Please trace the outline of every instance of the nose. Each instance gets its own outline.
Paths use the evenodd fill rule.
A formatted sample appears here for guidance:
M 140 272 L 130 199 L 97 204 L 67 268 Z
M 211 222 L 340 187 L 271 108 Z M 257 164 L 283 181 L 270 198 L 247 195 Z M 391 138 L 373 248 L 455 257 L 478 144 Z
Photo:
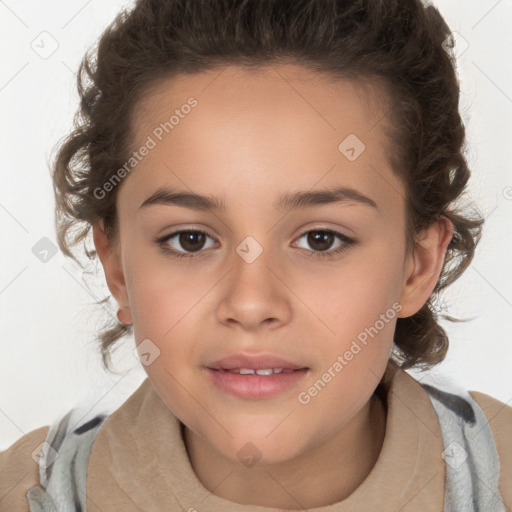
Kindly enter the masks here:
M 233 260 L 233 265 L 224 280 L 220 299 L 216 311 L 218 321 L 230 327 L 236 327 L 243 330 L 254 331 L 263 328 L 276 328 L 289 322 L 292 314 L 290 299 L 293 294 L 285 284 L 279 268 L 272 259 L 266 250 L 257 259 L 249 263 L 235 253 Z

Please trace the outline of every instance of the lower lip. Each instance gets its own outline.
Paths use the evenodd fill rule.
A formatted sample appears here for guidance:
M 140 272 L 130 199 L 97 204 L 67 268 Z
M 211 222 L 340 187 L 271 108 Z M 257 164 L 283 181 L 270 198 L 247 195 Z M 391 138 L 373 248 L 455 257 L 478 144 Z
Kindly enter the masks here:
M 272 397 L 281 393 L 295 385 L 304 378 L 308 371 L 308 369 L 295 370 L 294 372 L 274 374 L 267 376 L 262 376 L 255 374 L 244 375 L 225 371 L 206 368 L 207 373 L 210 375 L 215 385 L 222 390 L 238 397 L 250 399 L 262 399 Z

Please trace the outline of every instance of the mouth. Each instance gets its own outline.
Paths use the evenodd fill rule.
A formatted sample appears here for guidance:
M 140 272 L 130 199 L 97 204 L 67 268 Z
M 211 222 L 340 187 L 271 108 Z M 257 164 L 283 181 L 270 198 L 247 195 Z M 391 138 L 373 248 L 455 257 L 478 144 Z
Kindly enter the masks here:
M 293 369 L 289 368 L 285 369 L 281 368 L 256 369 L 246 368 L 223 369 L 205 368 L 208 377 L 215 389 L 223 394 L 240 399 L 251 400 L 260 400 L 273 398 L 291 391 L 303 380 L 310 370 L 306 368 Z
M 294 369 L 290 368 L 270 368 L 264 369 L 242 368 L 224 369 L 226 368 L 206 368 L 214 371 L 224 372 L 243 375 L 250 375 L 267 376 L 284 373 L 283 374 L 306 370 L 310 368 L 305 367 L 303 368 L 298 368 Z
M 208 364 L 204 367 L 207 375 L 216 390 L 235 397 L 253 400 L 259 400 L 274 397 L 287 391 L 291 391 L 310 371 L 310 367 L 267 353 L 252 354 L 248 353 L 241 353 L 226 357 Z
M 240 353 L 223 358 L 205 365 L 206 367 L 213 370 L 226 371 L 249 375 L 250 374 L 267 375 L 284 373 L 288 373 L 295 370 L 309 369 L 307 366 L 290 361 L 272 354 L 264 353 L 256 354 L 244 353 Z

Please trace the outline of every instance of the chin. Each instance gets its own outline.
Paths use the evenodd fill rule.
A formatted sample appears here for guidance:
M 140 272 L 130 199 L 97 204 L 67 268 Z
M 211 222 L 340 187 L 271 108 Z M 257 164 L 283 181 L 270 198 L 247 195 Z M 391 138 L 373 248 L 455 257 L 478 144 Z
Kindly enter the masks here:
M 229 440 L 229 445 L 224 447 L 218 446 L 217 449 L 226 457 L 235 463 L 250 467 L 257 465 L 271 465 L 285 462 L 293 458 L 298 455 L 298 445 L 284 432 L 282 436 L 271 434 L 267 437 L 268 433 L 271 429 L 264 433 L 258 432 L 253 433 L 246 431 L 238 437 L 234 432 L 231 432 L 234 438 Z

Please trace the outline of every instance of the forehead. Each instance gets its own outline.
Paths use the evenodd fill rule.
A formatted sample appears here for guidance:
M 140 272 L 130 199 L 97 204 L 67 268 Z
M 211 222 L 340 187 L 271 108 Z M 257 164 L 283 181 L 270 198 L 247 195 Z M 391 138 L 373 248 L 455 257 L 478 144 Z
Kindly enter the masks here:
M 260 204 L 275 191 L 276 195 L 294 188 L 310 189 L 316 186 L 340 184 L 359 189 L 368 195 L 382 195 L 384 182 L 394 181 L 395 194 L 400 185 L 391 169 L 387 158 L 388 142 L 382 130 L 386 99 L 374 85 L 363 81 L 333 80 L 300 66 L 281 65 L 249 69 L 231 66 L 196 74 L 182 74 L 159 81 L 149 88 L 137 105 L 132 122 L 132 149 L 137 150 L 151 138 L 154 146 L 141 161 L 129 178 L 128 191 L 139 205 L 158 185 L 173 184 L 201 193 L 222 194 L 228 202 L 241 201 L 241 190 L 245 204 Z
M 287 121 L 291 127 L 296 119 L 305 120 L 310 117 L 310 132 L 317 131 L 321 134 L 326 129 L 333 131 L 350 129 L 363 131 L 376 126 L 382 119 L 388 98 L 375 82 L 368 79 L 351 80 L 331 77 L 298 65 L 284 64 L 249 68 L 234 65 L 199 73 L 189 74 L 182 73 L 170 78 L 159 79 L 147 88 L 136 106 L 133 126 L 136 140 L 140 141 L 145 134 L 151 131 L 158 122 L 168 120 L 170 115 L 191 98 L 197 99 L 201 114 L 201 123 L 207 123 L 214 115 L 216 123 L 222 123 L 227 117 L 248 116 L 255 121 L 278 117 L 281 125 Z M 264 129 L 269 131 L 272 126 L 266 125 Z M 274 122 L 274 127 L 279 128 L 278 123 Z

